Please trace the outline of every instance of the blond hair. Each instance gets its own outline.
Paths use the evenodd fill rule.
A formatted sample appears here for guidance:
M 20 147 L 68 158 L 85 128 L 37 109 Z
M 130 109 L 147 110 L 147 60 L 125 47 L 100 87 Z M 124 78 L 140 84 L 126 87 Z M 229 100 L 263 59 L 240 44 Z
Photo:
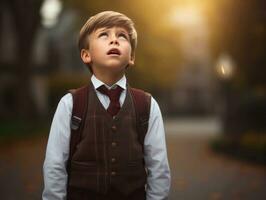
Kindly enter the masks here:
M 109 28 L 117 26 L 118 27 L 122 27 L 126 29 L 128 33 L 130 38 L 130 42 L 132 51 L 131 52 L 131 56 L 134 56 L 136 47 L 137 45 L 137 33 L 132 20 L 123 14 L 118 12 L 110 11 L 105 11 L 97 14 L 89 18 L 85 24 L 83 26 L 80 31 L 78 43 L 78 46 L 80 51 L 83 49 L 89 48 L 89 42 L 88 37 L 91 33 L 100 28 L 104 27 Z

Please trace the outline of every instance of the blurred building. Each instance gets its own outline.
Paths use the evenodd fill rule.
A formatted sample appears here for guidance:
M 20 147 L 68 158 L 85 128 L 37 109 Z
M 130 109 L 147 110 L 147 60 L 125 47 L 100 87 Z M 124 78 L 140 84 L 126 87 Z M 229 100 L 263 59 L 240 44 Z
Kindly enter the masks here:
M 210 53 L 209 40 L 209 31 L 205 21 L 198 11 L 191 8 L 179 8 L 175 11 L 174 22 L 178 29 L 179 30 L 180 38 L 177 42 L 180 47 L 182 55 L 182 62 L 180 71 L 178 71 L 177 79 L 175 88 L 172 94 L 172 101 L 171 105 L 173 112 L 181 114 L 213 114 L 215 102 L 215 77 Z

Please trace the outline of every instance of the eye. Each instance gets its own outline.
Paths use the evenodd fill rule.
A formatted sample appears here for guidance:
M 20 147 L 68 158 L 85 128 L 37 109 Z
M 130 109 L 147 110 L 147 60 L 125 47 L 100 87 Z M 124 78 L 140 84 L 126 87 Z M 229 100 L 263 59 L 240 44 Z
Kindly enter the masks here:
M 120 38 L 122 38 L 128 40 L 128 36 L 124 33 L 121 33 L 117 36 Z
M 100 33 L 98 37 L 104 37 L 108 36 L 107 32 L 104 32 Z

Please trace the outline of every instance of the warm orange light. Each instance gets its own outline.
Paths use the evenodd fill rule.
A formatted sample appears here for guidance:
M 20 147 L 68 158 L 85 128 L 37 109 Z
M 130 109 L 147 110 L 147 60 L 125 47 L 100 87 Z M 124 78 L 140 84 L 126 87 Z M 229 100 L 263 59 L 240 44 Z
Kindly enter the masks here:
M 234 63 L 232 59 L 229 55 L 225 54 L 224 54 L 220 56 L 217 63 L 216 69 L 219 77 L 223 79 L 228 79 L 232 78 L 232 77 L 234 73 L 235 68 Z
M 225 75 L 225 70 L 223 65 L 221 65 L 221 70 L 223 75 Z
M 191 26 L 194 27 L 202 23 L 203 17 L 201 11 L 201 10 L 198 6 L 194 5 L 189 5 L 187 6 L 179 6 L 175 8 L 172 9 L 167 18 L 170 19 L 170 22 L 172 26 L 177 27 Z

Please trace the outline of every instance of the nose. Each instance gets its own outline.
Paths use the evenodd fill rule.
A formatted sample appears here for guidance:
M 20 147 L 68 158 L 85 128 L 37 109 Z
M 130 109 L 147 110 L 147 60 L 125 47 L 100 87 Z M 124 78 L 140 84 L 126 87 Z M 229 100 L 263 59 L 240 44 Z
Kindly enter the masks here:
M 114 44 L 119 45 L 118 39 L 117 39 L 116 35 L 112 35 L 110 40 L 110 44 Z

